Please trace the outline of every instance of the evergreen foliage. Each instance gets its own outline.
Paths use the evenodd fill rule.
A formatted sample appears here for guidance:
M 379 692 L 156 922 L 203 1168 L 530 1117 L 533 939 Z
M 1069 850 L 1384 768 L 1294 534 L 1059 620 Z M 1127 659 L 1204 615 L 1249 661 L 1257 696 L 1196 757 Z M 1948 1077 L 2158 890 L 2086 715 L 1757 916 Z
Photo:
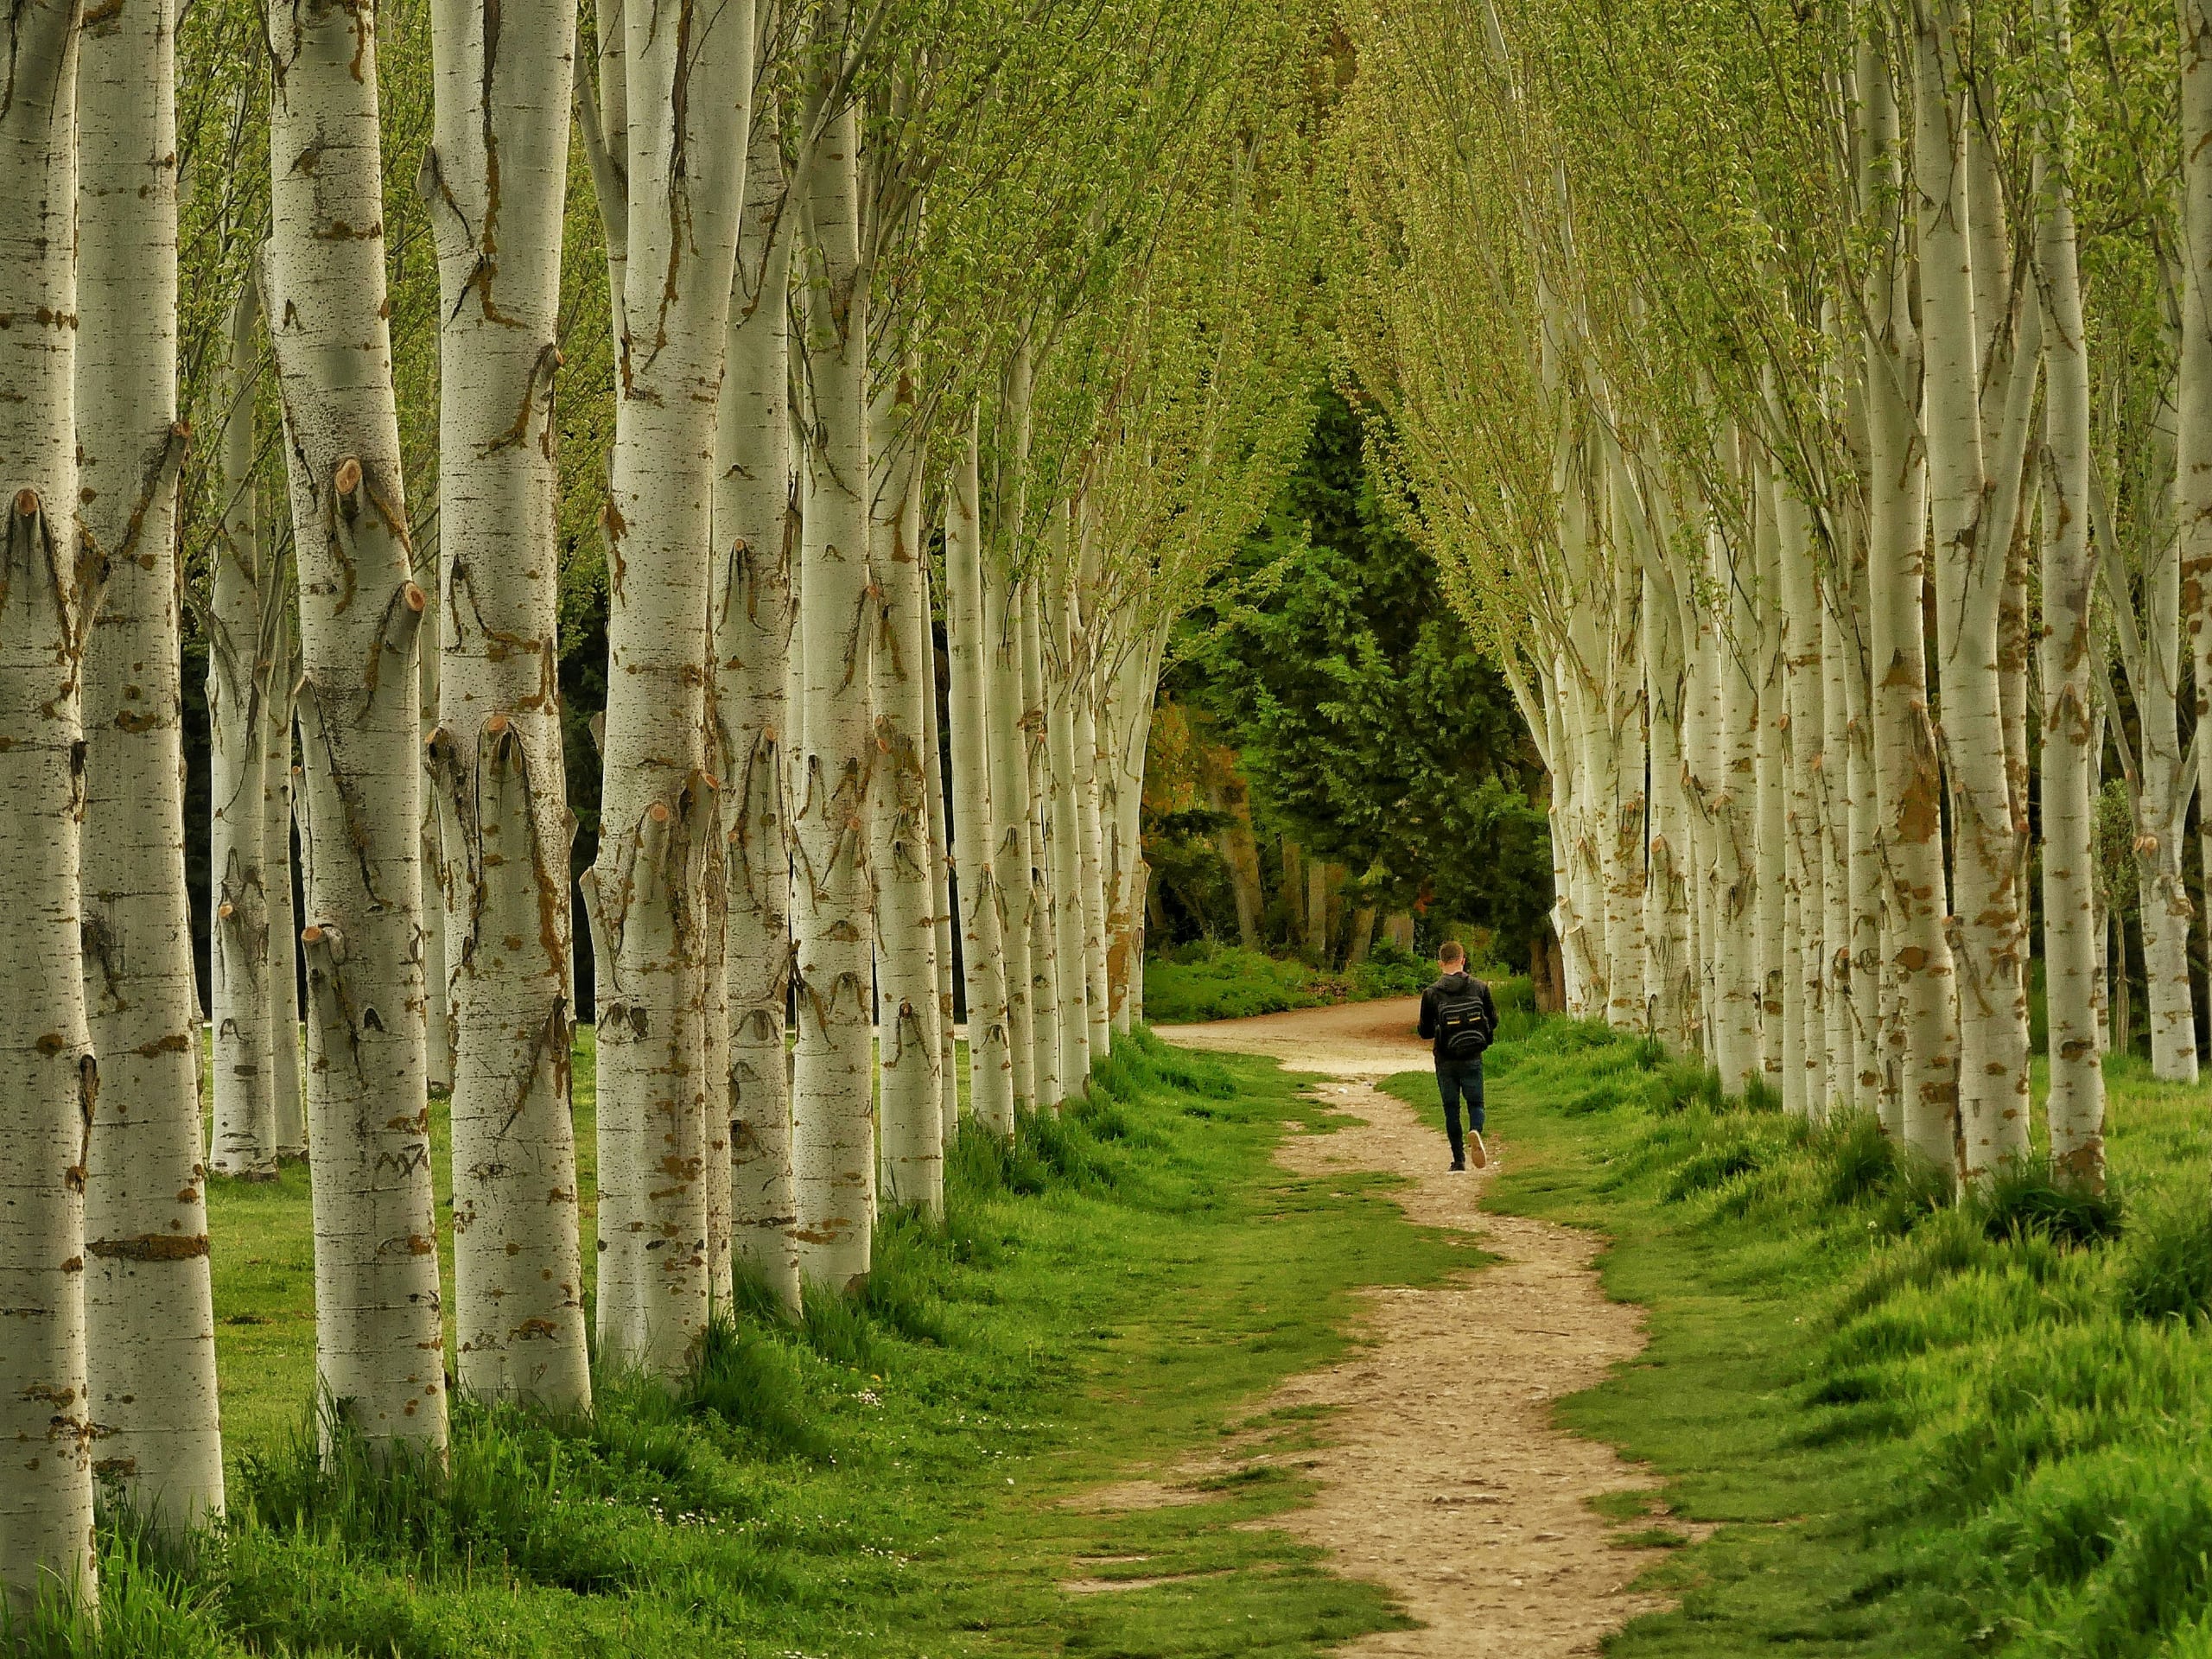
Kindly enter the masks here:
M 1421 907 L 1440 920 L 1488 927 L 1501 960 L 1522 963 L 1550 899 L 1551 855 L 1538 760 L 1502 677 L 1442 601 L 1433 562 L 1406 533 L 1369 472 L 1367 426 L 1383 418 L 1325 387 L 1313 393 L 1314 423 L 1306 450 L 1268 512 L 1186 625 L 1188 653 L 1169 684 L 1213 715 L 1253 785 L 1255 818 L 1353 874 L 1365 901 L 1389 912 Z

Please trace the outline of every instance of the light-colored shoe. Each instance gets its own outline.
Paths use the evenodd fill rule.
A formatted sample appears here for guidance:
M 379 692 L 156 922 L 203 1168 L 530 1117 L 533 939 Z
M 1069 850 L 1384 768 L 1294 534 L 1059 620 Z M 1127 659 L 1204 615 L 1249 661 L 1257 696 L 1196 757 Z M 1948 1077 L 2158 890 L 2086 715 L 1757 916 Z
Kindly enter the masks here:
M 1478 1168 L 1486 1167 L 1490 1160 L 1484 1138 L 1479 1131 L 1471 1131 L 1468 1138 L 1470 1152 L 1474 1166 Z

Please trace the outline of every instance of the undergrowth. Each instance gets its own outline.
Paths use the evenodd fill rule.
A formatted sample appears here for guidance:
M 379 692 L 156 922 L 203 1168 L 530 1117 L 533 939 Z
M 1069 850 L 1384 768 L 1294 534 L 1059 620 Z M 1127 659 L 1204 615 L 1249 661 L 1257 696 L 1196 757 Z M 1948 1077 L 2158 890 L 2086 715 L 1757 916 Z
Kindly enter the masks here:
M 1227 1019 L 1346 1002 L 1417 995 L 1437 977 L 1437 965 L 1378 942 L 1366 961 L 1330 972 L 1300 961 L 1273 957 L 1259 950 L 1199 939 L 1147 960 L 1145 969 L 1145 1009 L 1147 1018 L 1162 1025 Z M 1516 1010 L 1525 1016 L 1532 1006 L 1529 978 L 1500 973 L 1489 975 L 1502 1023 Z
M 2212 1654 L 2212 1211 L 2191 1091 L 2153 1084 L 2132 1061 L 2112 1062 L 2113 1188 L 2095 1195 L 2053 1179 L 2038 1155 L 1962 1200 L 1864 1116 L 1843 1114 L 1820 1128 L 1780 1112 L 1769 1090 L 1730 1098 L 1715 1075 L 1595 1025 L 1559 1020 L 1491 1051 L 1491 1105 L 1509 1171 L 1492 1199 L 1507 1208 L 1600 1226 L 1616 1241 L 1604 1265 L 1610 1290 L 1649 1306 L 1654 1343 L 1645 1361 L 1566 1406 L 1567 1421 L 1659 1465 L 1680 1515 L 1732 1524 L 1655 1570 L 1654 1581 L 1683 1597 L 1681 1611 L 1638 1621 L 1607 1650 L 1622 1656 L 1751 1653 L 1779 1644 L 1813 1653 L 2125 1656 Z M 1392 1086 L 1433 1109 L 1433 1089 L 1409 1077 Z

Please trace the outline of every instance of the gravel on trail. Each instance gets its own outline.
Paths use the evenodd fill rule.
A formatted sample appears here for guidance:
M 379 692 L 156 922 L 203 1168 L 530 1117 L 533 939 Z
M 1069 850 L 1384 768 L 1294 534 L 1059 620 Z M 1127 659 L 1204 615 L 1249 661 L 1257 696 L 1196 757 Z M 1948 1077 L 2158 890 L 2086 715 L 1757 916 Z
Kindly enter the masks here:
M 1344 1651 L 1402 1659 L 1535 1659 L 1598 1653 L 1606 1635 L 1671 1599 L 1630 1586 L 1665 1551 L 1613 1541 L 1621 1530 L 1586 1502 L 1604 1493 L 1653 1489 L 1649 1472 L 1554 1424 L 1552 1402 L 1596 1383 L 1645 1345 L 1639 1310 L 1606 1300 L 1591 1264 L 1603 1241 L 1591 1233 L 1484 1211 L 1481 1200 L 1498 1166 L 1514 1157 L 1510 1122 L 1492 1116 L 1490 1170 L 1452 1173 L 1439 1109 L 1422 1115 L 1372 1086 L 1393 1073 L 1430 1067 L 1428 1046 L 1414 1035 L 1416 1001 L 1396 999 L 1154 1030 L 1165 1039 L 1196 1048 L 1274 1057 L 1288 1071 L 1321 1075 L 1316 1095 L 1355 1123 L 1287 1139 L 1278 1157 L 1299 1174 L 1376 1169 L 1407 1178 L 1393 1195 L 1415 1224 L 1460 1230 L 1499 1260 L 1427 1288 L 1374 1288 L 1357 1348 L 1340 1363 L 1287 1381 L 1263 1408 L 1330 1407 L 1319 1449 L 1297 1453 L 1298 1467 L 1319 1484 L 1316 1501 L 1273 1524 L 1334 1553 L 1344 1572 L 1386 1586 L 1419 1628 L 1361 1637 Z M 1706 1530 L 1670 1522 L 1686 1537 Z

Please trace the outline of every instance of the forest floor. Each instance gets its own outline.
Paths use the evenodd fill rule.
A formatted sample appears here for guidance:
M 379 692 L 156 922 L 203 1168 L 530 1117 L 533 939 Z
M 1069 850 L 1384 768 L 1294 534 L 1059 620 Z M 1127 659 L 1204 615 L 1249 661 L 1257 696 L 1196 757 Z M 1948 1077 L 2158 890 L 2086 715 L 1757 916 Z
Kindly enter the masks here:
M 1981 1202 L 1954 1205 L 1864 1117 L 1815 1128 L 1601 1026 L 1512 1017 L 1488 1067 L 1496 1171 L 1447 1177 L 1433 1089 L 1402 1001 L 1328 1008 L 1176 1037 L 1282 1057 L 1192 1052 L 1140 1033 L 1096 1071 L 1087 1101 L 1023 1125 L 1014 1147 L 962 1135 L 943 1223 L 889 1218 L 864 1295 L 816 1300 L 800 1327 L 748 1302 L 674 1392 L 607 1379 L 588 1422 L 457 1402 L 449 1476 L 391 1480 L 318 1452 L 302 1428 L 313 1372 L 314 1301 L 307 1181 L 210 1185 L 218 1343 L 232 1478 L 230 1525 L 186 1560 L 104 1525 L 101 1625 L 28 1649 L 45 1659 L 754 1656 L 756 1659 L 1318 1659 L 1323 1653 L 1532 1655 L 1603 1649 L 1613 1659 L 2012 1655 L 2016 1659 L 2212 1659 L 2212 1235 L 2201 1087 L 2154 1084 L 2134 1059 L 2108 1061 L 2114 1200 L 2088 1203 L 2028 1173 Z M 591 1193 L 592 1057 L 587 1033 L 576 1071 L 580 1173 Z
M 1014 1147 L 963 1133 L 950 1175 L 947 1218 L 887 1217 L 877 1234 L 877 1268 L 858 1299 L 817 1298 L 797 1328 L 750 1301 L 674 1392 L 605 1378 L 588 1422 L 456 1402 L 450 1475 L 378 1478 L 346 1457 L 319 1456 L 304 1427 L 315 1344 L 311 1228 L 304 1172 L 266 1185 L 211 1185 L 218 1350 L 231 1465 L 231 1524 L 191 1560 L 176 1561 L 111 1524 L 103 1536 L 102 1627 L 38 1647 L 41 1659 L 200 1659 L 244 1654 L 422 1659 L 754 1656 L 756 1659 L 1311 1659 L 1410 1621 L 1380 1584 L 1346 1572 L 1292 1519 L 1317 1491 L 1301 1454 L 1320 1440 L 1318 1408 L 1278 1402 L 1278 1388 L 1344 1359 L 1372 1288 L 1430 1287 L 1481 1255 L 1462 1233 L 1409 1222 L 1381 1171 L 1297 1174 L 1274 1159 L 1281 1144 L 1352 1122 L 1265 1060 L 1191 1054 L 1138 1034 L 1094 1071 L 1089 1098 L 1054 1118 L 1025 1120 Z M 1174 1503 L 1126 1509 L 1100 1500 L 1118 1484 L 1194 1471 Z M 592 1056 L 587 1033 L 578 1054 L 576 1122 L 587 1209 L 591 1191 Z M 432 1112 L 443 1198 L 443 1102 Z
M 1157 1030 L 1170 1041 L 1211 1050 L 1268 1055 L 1294 1071 L 1324 1076 L 1313 1092 L 1356 1121 L 1283 1141 L 1276 1159 L 1302 1176 L 1381 1171 L 1400 1178 L 1391 1194 L 1413 1222 L 1470 1234 L 1495 1261 L 1431 1286 L 1370 1290 L 1358 1351 L 1337 1364 L 1289 1380 L 1270 1397 L 1274 1408 L 1328 1414 L 1325 1441 L 1300 1461 L 1319 1486 L 1313 1503 L 1284 1518 L 1288 1530 L 1329 1550 L 1347 1573 L 1386 1585 L 1419 1628 L 1369 1635 L 1348 1651 L 1424 1659 L 1541 1659 L 1596 1652 L 1604 1636 L 1667 1599 L 1630 1586 L 1666 1554 L 1645 1535 L 1624 1537 L 1604 1517 L 1607 1509 L 1648 1509 L 1655 1478 L 1554 1421 L 1554 1402 L 1599 1382 L 1645 1345 L 1637 1310 L 1607 1300 L 1590 1264 L 1601 1242 L 1588 1231 L 1485 1211 L 1481 1200 L 1500 1167 L 1517 1155 L 1510 1129 L 1490 1135 L 1491 1167 L 1453 1173 L 1433 1095 L 1421 1112 L 1376 1084 L 1427 1064 L 1427 1046 L 1411 1033 L 1418 1003 L 1403 999 Z

